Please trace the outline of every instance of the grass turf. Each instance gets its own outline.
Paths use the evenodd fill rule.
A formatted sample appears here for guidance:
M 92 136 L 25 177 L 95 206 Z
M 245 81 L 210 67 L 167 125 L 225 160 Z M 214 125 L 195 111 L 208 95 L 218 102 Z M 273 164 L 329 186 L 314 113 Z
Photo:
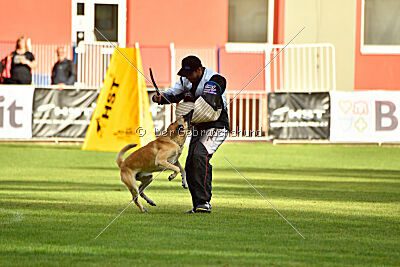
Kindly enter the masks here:
M 224 144 L 213 158 L 213 214 L 182 214 L 191 208 L 190 194 L 180 186 L 180 176 L 170 182 L 166 179 L 171 172 L 162 173 L 146 190 L 147 195 L 157 203 L 158 207 L 150 207 L 142 200 L 150 214 L 141 214 L 136 206 L 132 204 L 98 239 L 93 239 L 129 202 L 130 194 L 120 181 L 115 159 L 116 153 L 83 151 L 78 146 L 56 145 L 20 144 L 5 143 L 0 146 L 0 266 L 29 265 L 230 265 L 400 265 L 400 204 L 400 147 L 295 145 L 279 146 L 258 143 L 246 144 Z M 305 236 L 304 241 L 230 166 L 223 158 L 228 159 Z M 180 159 L 184 163 L 185 153 Z

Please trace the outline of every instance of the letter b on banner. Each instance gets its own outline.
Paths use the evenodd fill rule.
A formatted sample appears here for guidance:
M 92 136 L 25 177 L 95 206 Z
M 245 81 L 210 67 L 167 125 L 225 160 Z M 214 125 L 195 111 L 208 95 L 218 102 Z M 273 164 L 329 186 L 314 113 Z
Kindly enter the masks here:
M 398 120 L 396 116 L 394 116 L 394 112 L 396 111 L 396 107 L 394 103 L 389 101 L 375 101 L 375 113 L 376 121 L 375 125 L 376 127 L 376 131 L 391 131 L 396 129 L 398 125 Z M 391 123 L 387 124 L 389 125 L 384 126 L 383 123 L 384 120 Z M 387 107 L 387 112 L 383 111 L 384 107 Z

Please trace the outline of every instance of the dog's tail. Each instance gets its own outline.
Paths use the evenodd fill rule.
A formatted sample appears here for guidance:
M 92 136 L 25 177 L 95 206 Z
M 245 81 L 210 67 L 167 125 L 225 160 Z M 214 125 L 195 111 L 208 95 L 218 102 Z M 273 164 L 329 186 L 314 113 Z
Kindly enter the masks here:
M 121 149 L 121 150 L 118 154 L 116 160 L 117 163 L 120 168 L 123 161 L 123 155 L 130 149 L 137 146 L 137 144 L 133 143 L 126 145 L 125 147 Z

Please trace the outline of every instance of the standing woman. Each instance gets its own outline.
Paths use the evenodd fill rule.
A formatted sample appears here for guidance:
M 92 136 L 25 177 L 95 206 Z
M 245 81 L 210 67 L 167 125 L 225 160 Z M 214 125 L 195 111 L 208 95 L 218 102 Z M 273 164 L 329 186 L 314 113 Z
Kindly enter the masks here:
M 16 43 L 16 51 L 12 52 L 10 56 L 12 60 L 11 67 L 11 78 L 9 83 L 14 84 L 32 84 L 32 75 L 31 70 L 36 67 L 37 63 L 36 62 L 33 54 L 28 50 L 27 43 L 27 39 L 24 37 L 19 37 Z

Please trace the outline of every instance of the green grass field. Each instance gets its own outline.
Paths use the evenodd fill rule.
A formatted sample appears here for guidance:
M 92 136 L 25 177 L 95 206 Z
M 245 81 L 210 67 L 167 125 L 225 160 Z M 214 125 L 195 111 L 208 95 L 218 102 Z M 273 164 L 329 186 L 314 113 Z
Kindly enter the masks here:
M 150 212 L 142 215 L 133 203 L 98 239 L 93 239 L 130 202 L 130 194 L 121 182 L 115 160 L 116 153 L 81 151 L 77 145 L 50 145 L 2 143 L 0 147 L 0 266 L 43 265 L 108 265 L 151 265 L 155 266 L 176 265 L 220 265 L 224 266 L 265 265 L 400 265 L 400 147 L 293 145 L 276 146 L 260 143 L 225 143 L 213 157 L 213 214 L 184 214 L 191 206 L 190 194 L 180 186 L 180 176 L 170 183 L 167 178 L 171 172 L 162 173 L 146 190 L 148 196 L 157 203 L 157 207 L 151 207 L 141 200 Z M 240 171 L 307 239 L 303 239 L 225 162 L 224 157 L 228 158 Z M 184 163 L 185 153 L 180 160 Z

